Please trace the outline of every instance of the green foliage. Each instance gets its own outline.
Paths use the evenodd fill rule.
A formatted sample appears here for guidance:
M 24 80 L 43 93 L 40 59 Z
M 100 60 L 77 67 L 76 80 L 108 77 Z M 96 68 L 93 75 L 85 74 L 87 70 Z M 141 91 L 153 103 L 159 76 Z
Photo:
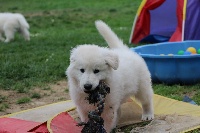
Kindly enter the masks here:
M 184 96 L 186 95 L 190 97 L 199 105 L 200 105 L 200 98 L 199 100 L 200 92 L 200 84 L 192 85 L 170 85 L 170 86 L 162 84 L 155 84 L 153 85 L 154 91 L 154 93 L 164 96 L 174 99 L 182 101 Z
M 31 101 L 31 98 L 27 97 L 23 97 L 19 99 L 18 99 L 16 103 L 18 104 L 22 104 L 27 103 Z
M 67 87 L 65 90 L 66 93 L 69 93 L 69 89 Z
M 0 96 L 0 103 L 3 103 L 5 101 L 6 97 L 1 95 Z
M 3 104 L 0 104 L 0 111 L 5 111 L 8 107 L 9 109 L 9 105 L 5 103 L 1 103 Z
M 35 92 L 35 94 L 34 92 L 31 96 L 31 98 L 36 98 L 37 99 L 41 98 L 41 95 L 40 94 Z
M 9 109 L 9 106 L 6 102 L 5 104 L 6 100 L 6 97 L 1 95 L 0 96 L 0 111 L 5 111 L 8 107 Z
M 52 89 L 48 86 L 46 87 L 44 87 L 43 90 L 50 90 Z

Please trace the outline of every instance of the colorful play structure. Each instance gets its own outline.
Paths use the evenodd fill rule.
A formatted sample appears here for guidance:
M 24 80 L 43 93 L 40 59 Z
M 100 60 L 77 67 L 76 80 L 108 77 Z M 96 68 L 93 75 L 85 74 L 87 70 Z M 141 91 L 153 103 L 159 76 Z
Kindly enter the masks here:
M 154 43 L 170 41 L 171 42 L 189 40 L 200 40 L 200 1 L 196 0 L 142 0 L 141 4 L 138 9 L 137 13 L 134 20 L 129 42 L 134 44 L 143 43 Z
M 132 50 L 140 54 L 144 58 L 151 73 L 152 79 L 155 82 L 161 82 L 169 84 L 175 84 L 179 83 L 184 84 L 192 84 L 200 82 L 200 77 L 197 73 L 200 71 L 198 70 L 200 55 L 200 23 L 200 0 L 142 0 L 142 1 L 138 9 L 134 20 L 130 37 L 129 43 L 136 44 L 148 44 L 132 48 Z M 193 47 L 197 50 L 192 54 L 186 50 L 187 48 Z

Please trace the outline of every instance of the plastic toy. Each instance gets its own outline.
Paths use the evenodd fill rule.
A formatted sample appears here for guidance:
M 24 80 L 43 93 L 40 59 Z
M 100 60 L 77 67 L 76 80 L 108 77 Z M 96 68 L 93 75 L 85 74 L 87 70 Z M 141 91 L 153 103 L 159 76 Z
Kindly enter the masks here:
M 199 50 L 198 48 L 197 53 L 200 54 L 200 49 Z
M 179 50 L 178 53 L 178 55 L 183 55 L 185 51 L 181 50 Z
M 188 51 L 192 53 L 192 54 L 196 54 L 197 52 L 195 48 L 193 47 L 189 47 L 189 49 L 188 47 L 186 51 Z

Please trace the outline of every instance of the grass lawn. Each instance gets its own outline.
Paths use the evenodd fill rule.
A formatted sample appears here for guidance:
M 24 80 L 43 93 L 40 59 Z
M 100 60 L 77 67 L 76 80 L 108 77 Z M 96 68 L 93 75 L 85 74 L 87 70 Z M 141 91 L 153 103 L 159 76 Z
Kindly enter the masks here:
M 0 89 L 5 90 L 14 90 L 18 93 L 26 93 L 34 87 L 44 86 L 47 84 L 56 82 L 66 78 L 65 71 L 69 64 L 69 59 L 70 49 L 75 46 L 81 44 L 97 44 L 103 46 L 108 46 L 95 28 L 94 21 L 100 19 L 109 24 L 119 37 L 123 39 L 125 43 L 132 47 L 133 45 L 128 43 L 134 17 L 141 0 L 104 0 L 100 1 L 82 0 L 48 0 L 44 1 L 38 0 L 20 0 L 20 2 L 16 0 L 0 0 L 0 12 L 18 12 L 23 14 L 30 25 L 31 41 L 29 42 L 24 41 L 22 37 L 16 34 L 15 40 L 13 42 L 6 44 L 0 41 Z M 168 86 L 163 84 L 153 84 L 154 92 L 164 96 L 182 101 L 184 95 L 188 95 L 198 104 L 200 104 L 200 84 L 192 85 L 191 86 L 175 85 Z M 0 96 L 0 106 L 8 106 L 2 102 L 5 98 Z M 29 98 L 17 102 L 23 102 L 29 100 Z
M 41 3 L 39 0 L 30 1 L 22 0 L 19 2 L 12 0 L 7 1 L 1 0 L 0 10 L 2 12 L 19 12 L 25 15 L 26 18 L 30 25 L 31 38 L 31 42 L 25 42 L 21 36 L 17 35 L 14 41 L 8 44 L 1 42 L 0 45 L 0 88 L 8 90 L 13 89 L 20 92 L 25 92 L 34 86 L 39 86 L 51 82 L 60 80 L 66 77 L 65 75 L 65 71 L 69 63 L 69 56 L 71 48 L 77 45 L 87 43 L 97 44 L 105 46 L 107 45 L 95 28 L 94 21 L 98 19 L 102 19 L 112 26 L 114 29 L 125 42 L 128 42 L 130 32 L 135 12 L 139 2 L 125 1 L 127 2 L 114 1 L 114 0 L 98 2 L 92 2 L 88 0 L 83 1 L 79 0 L 70 1 L 60 0 L 56 1 L 50 0 Z

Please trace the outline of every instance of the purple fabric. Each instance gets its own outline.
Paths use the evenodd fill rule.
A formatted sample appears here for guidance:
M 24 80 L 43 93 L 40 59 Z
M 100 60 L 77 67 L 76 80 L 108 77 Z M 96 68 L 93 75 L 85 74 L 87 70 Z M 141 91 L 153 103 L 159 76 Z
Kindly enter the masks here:
M 176 0 L 166 0 L 162 5 L 155 9 L 150 11 L 151 18 L 150 27 L 150 34 L 153 35 L 159 35 L 169 37 L 173 34 L 177 26 L 176 9 L 177 4 Z
M 184 40 L 200 40 L 200 0 L 188 0 L 187 3 L 186 14 L 185 29 L 184 36 Z

